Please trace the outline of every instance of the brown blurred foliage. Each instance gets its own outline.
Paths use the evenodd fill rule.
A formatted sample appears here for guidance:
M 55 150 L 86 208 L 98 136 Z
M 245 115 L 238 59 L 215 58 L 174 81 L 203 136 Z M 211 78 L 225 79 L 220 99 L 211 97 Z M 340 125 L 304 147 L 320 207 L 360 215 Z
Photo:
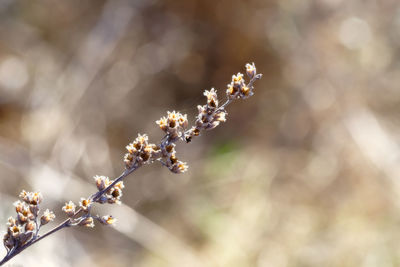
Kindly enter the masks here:
M 163 135 L 154 122 L 171 109 L 187 113 L 193 122 L 197 104 L 204 103 L 203 90 L 216 87 L 222 96 L 231 75 L 243 69 L 245 63 L 254 61 L 263 78 L 256 86 L 256 96 L 228 107 L 228 121 L 189 144 L 177 146 L 179 157 L 190 164 L 189 172 L 178 176 L 155 164 L 141 169 L 126 180 L 122 206 L 116 209 L 100 207 L 99 214 L 110 213 L 119 219 L 116 229 L 98 226 L 94 230 L 70 228 L 42 241 L 15 258 L 11 263 L 23 266 L 286 266 L 400 266 L 399 202 L 400 76 L 399 54 L 400 36 L 400 5 L 399 1 L 291 0 L 208 1 L 160 0 L 13 1 L 5 0 L 0 2 L 0 221 L 4 223 L 14 213 L 12 205 L 21 190 L 41 191 L 45 197 L 44 205 L 56 211 L 57 221 L 62 219 L 61 207 L 66 200 L 76 201 L 96 191 L 91 176 L 98 174 L 116 177 L 123 169 L 124 146 L 140 133 L 149 133 L 151 142 L 157 142 Z

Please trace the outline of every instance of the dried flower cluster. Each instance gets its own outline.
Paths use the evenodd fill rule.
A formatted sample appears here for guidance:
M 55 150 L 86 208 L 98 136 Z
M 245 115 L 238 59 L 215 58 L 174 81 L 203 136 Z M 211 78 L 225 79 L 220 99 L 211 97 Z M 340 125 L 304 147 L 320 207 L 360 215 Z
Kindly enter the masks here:
M 122 196 L 122 190 L 124 187 L 123 181 L 116 182 L 112 187 L 108 187 L 114 182 L 107 177 L 105 176 L 95 176 L 94 178 L 99 192 L 106 190 L 96 202 L 103 204 L 104 203 L 115 204 L 113 203 L 120 204 L 121 202 L 120 200 Z
M 139 134 L 137 138 L 125 148 L 129 151 L 125 154 L 124 161 L 127 168 L 138 167 L 144 164 L 151 162 L 153 158 L 159 155 L 160 149 L 157 145 L 153 144 L 148 144 L 148 136 L 144 134 L 143 136 Z
M 188 164 L 177 159 L 175 147 L 175 143 L 179 140 L 189 143 L 193 137 L 198 136 L 202 130 L 212 130 L 226 120 L 227 113 L 225 109 L 231 102 L 237 99 L 246 99 L 254 94 L 253 82 L 261 78 L 261 74 L 257 74 L 254 64 L 246 64 L 246 74 L 251 80 L 246 84 L 243 74 L 239 73 L 232 76 L 232 80 L 226 91 L 227 101 L 220 107 L 216 89 L 205 90 L 204 95 L 207 100 L 206 105 L 198 105 L 198 113 L 194 125 L 189 129 L 187 115 L 175 111 L 167 112 L 167 116 L 162 117 L 155 122 L 166 135 L 159 144 L 148 143 L 148 136 L 139 134 L 134 141 L 126 146 L 127 152 L 124 157 L 125 170 L 120 176 L 112 180 L 105 176 L 95 176 L 94 180 L 98 191 L 87 198 L 82 198 L 78 205 L 69 200 L 62 208 L 68 218 L 58 226 L 40 237 L 38 233 L 41 226 L 55 219 L 54 213 L 47 209 L 39 218 L 39 205 L 43 199 L 41 193 L 22 192 L 20 196 L 22 200 L 16 203 L 17 219 L 9 218 L 7 233 L 4 237 L 4 244 L 7 249 L 7 254 L 0 264 L 0 266 L 23 250 L 47 236 L 65 227 L 76 226 L 94 227 L 94 222 L 97 221 L 105 225 L 112 225 L 117 221 L 112 215 L 101 216 L 91 214 L 91 208 L 94 203 L 120 204 L 124 185 L 122 179 L 143 165 L 157 161 L 174 173 L 182 173 L 188 170 Z
M 112 225 L 117 221 L 110 215 L 103 216 L 95 215 L 91 215 L 91 208 L 94 202 L 102 204 L 106 203 L 113 204 L 115 203 L 120 204 L 121 202 L 120 200 L 122 196 L 122 190 L 124 187 L 123 181 L 119 181 L 113 184 L 114 181 L 105 176 L 94 176 L 95 182 L 100 194 L 97 195 L 95 194 L 88 198 L 81 198 L 81 199 L 77 207 L 72 201 L 66 202 L 62 209 L 65 212 L 69 219 L 68 226 L 76 226 L 74 225 L 89 227 L 94 227 L 94 220 L 96 220 L 103 224 L 108 225 Z
M 9 252 L 18 248 L 25 245 L 25 244 L 33 239 L 37 238 L 38 232 L 41 226 L 46 224 L 54 220 L 55 216 L 52 211 L 46 210 L 40 218 L 39 216 L 40 208 L 39 206 L 43 199 L 42 194 L 38 192 L 27 192 L 23 190 L 19 196 L 23 201 L 18 201 L 14 204 L 17 214 L 17 218 L 10 217 L 8 220 L 8 225 L 7 232 L 4 236 L 3 240 L 6 248 L 8 252 Z

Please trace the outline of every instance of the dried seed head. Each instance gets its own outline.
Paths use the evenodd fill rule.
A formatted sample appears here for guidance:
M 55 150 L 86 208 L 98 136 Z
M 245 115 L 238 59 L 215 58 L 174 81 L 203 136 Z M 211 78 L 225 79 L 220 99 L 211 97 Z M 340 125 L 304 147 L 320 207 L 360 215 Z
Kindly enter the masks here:
M 134 163 L 134 158 L 132 154 L 128 153 L 126 154 L 125 154 L 124 158 L 124 162 L 126 166 L 127 169 L 128 167 L 128 169 L 133 167 Z
M 36 227 L 35 223 L 33 221 L 29 221 L 25 226 L 25 231 L 33 231 Z
M 88 217 L 84 219 L 81 222 L 80 221 L 78 225 L 81 226 L 92 228 L 95 226 L 94 223 L 94 221 L 92 217 Z
M 44 225 L 51 221 L 53 221 L 55 218 L 55 214 L 53 212 L 48 209 L 46 209 L 46 210 L 42 216 L 41 217 L 41 225 Z
M 156 123 L 157 124 L 159 125 L 160 129 L 164 131 L 165 132 L 167 131 L 168 127 L 168 122 L 166 117 L 162 117 L 162 118 L 159 119 L 161 120 L 157 120 Z
M 25 209 L 26 204 L 20 201 L 16 201 L 14 204 L 15 208 L 17 213 L 20 212 L 24 211 Z
M 133 154 L 137 153 L 138 150 L 133 143 L 131 143 L 127 145 L 126 148 L 130 154 Z
M 123 194 L 121 189 L 117 187 L 113 187 L 110 191 L 106 196 L 107 196 L 107 202 L 110 204 L 115 204 L 113 203 L 120 204 L 121 204 L 121 202 L 120 200 Z
M 178 118 L 178 122 L 180 127 L 185 128 L 183 129 L 187 128 L 188 125 L 187 114 L 182 115 L 181 113 L 180 116 Z
M 70 201 L 66 203 L 65 204 L 62 209 L 69 217 L 73 216 L 75 214 L 75 210 L 76 206 L 72 201 Z
M 20 197 L 25 203 L 33 205 L 37 205 L 40 204 L 43 199 L 43 197 L 41 193 L 39 192 L 26 192 L 24 189 L 19 195 Z
M 114 185 L 114 188 L 117 188 L 121 190 L 125 187 L 123 181 L 121 181 L 117 183 Z
M 23 199 L 28 195 L 28 194 L 29 193 L 24 190 L 22 190 L 22 191 L 19 195 L 20 198 Z
M 180 124 L 178 123 L 177 122 L 177 121 L 179 117 L 179 113 L 178 113 L 174 111 L 170 112 L 168 110 L 167 115 L 168 113 L 167 124 L 169 128 L 174 128 L 178 126 Z
M 17 215 L 17 219 L 18 223 L 22 225 L 23 224 L 27 222 L 28 221 L 28 217 L 23 215 L 21 212 L 18 212 Z
M 120 204 L 121 203 L 120 200 L 123 194 L 122 193 L 122 189 L 124 188 L 124 184 L 123 181 L 119 181 L 112 187 L 108 189 L 104 195 L 103 195 L 98 199 L 95 201 L 102 204 L 107 203 L 113 204 L 114 203 Z M 109 180 L 109 182 L 108 186 L 114 182 L 113 180 Z
M 157 147 L 156 145 L 152 144 L 148 144 L 148 136 L 146 135 L 141 135 L 139 134 L 137 138 L 130 144 L 126 147 L 129 153 L 125 154 L 124 158 L 124 162 L 126 166 L 127 169 L 132 168 L 135 164 L 139 165 L 151 162 L 152 161 L 153 149 Z
M 17 222 L 21 224 L 23 224 L 30 220 L 34 219 L 36 217 L 35 214 L 37 214 L 38 210 L 37 206 L 30 205 L 28 206 L 25 202 L 18 201 L 14 203 L 17 214 Z M 31 211 L 32 210 L 37 213 L 33 214 Z M 33 206 L 32 209 L 30 206 Z
M 11 233 L 11 234 L 14 238 L 18 238 L 19 236 L 23 231 L 22 227 L 19 225 L 15 225 L 11 227 L 9 227 L 9 233 Z
M 175 161 L 177 162 L 173 163 L 169 169 L 173 172 L 176 173 L 182 173 L 186 171 L 187 171 L 188 167 L 187 163 L 180 161 Z
M 81 201 L 79 203 L 80 209 L 81 207 L 84 211 L 88 211 L 90 209 L 92 202 L 92 200 L 88 198 L 89 199 L 81 198 Z
M 138 134 L 138 136 L 135 141 L 135 142 L 139 143 L 142 147 L 143 146 L 147 145 L 148 140 L 148 136 L 146 134 L 140 135 L 142 134 Z
M 247 86 L 246 85 L 242 87 L 240 91 L 241 98 L 244 99 L 253 95 L 253 93 L 251 89 Z
M 33 194 L 30 204 L 35 205 L 40 204 L 42 202 L 43 198 L 42 194 L 40 192 L 37 192 L 33 193 Z
M 152 147 L 150 146 L 146 146 L 140 154 L 139 156 L 140 156 L 142 162 L 146 162 L 150 159 L 152 152 Z
M 232 99 L 236 97 L 238 92 L 238 88 L 234 87 L 232 84 L 228 84 L 227 87 L 228 87 L 226 91 L 227 96 Z
M 8 219 L 7 226 L 11 227 L 15 225 L 16 225 L 16 221 L 13 217 L 9 217 Z
M 243 75 L 244 74 L 238 73 L 236 74 L 238 75 L 234 75 L 232 76 L 232 80 L 233 86 L 234 86 L 239 88 L 243 83 L 244 82 Z
M 170 139 L 173 139 L 179 136 L 182 136 L 183 134 L 184 129 L 186 129 L 188 125 L 187 115 L 185 113 L 184 115 L 178 112 L 174 111 L 170 112 L 171 111 L 167 111 L 167 117 L 163 117 L 159 119 L 161 120 L 156 121 L 156 122 L 160 127 L 163 131 L 167 133 Z
M 166 146 L 165 147 L 165 156 L 167 156 L 167 157 L 175 153 L 175 146 L 177 146 L 173 143 L 170 144 Z
M 94 179 L 96 183 L 96 185 L 99 191 L 103 190 L 104 189 L 109 185 L 111 184 L 111 183 L 108 177 L 104 176 L 100 176 L 96 175 L 95 177 L 94 175 Z
M 99 222 L 105 225 L 115 225 L 115 224 L 117 220 L 117 219 L 110 215 L 105 215 L 107 216 L 103 216 L 100 218 L 98 218 Z
M 152 150 L 151 151 L 151 157 L 153 160 L 156 159 L 160 158 L 162 154 L 162 152 L 160 146 L 154 144 L 152 144 L 148 146 L 151 146 Z
M 225 122 L 226 120 L 226 116 L 227 112 L 223 111 L 220 112 L 216 114 L 215 113 L 214 120 L 220 122 Z
M 210 109 L 214 109 L 218 107 L 217 91 L 213 88 L 210 91 L 206 90 L 204 92 L 204 96 L 208 97 L 207 98 L 207 107 Z
M 256 74 L 256 68 L 254 63 L 251 64 L 247 63 L 246 66 L 246 73 L 251 80 Z

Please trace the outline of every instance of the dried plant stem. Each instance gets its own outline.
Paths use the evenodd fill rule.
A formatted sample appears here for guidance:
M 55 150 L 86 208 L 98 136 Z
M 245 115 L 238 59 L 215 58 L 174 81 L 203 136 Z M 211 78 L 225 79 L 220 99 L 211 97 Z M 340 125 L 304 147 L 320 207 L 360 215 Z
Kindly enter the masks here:
M 42 235 L 38 235 L 30 241 L 21 246 L 15 248 L 10 250 L 6 255 L 0 262 L 0 267 L 4 264 L 27 248 L 48 236 L 62 229 L 72 226 L 72 218 L 79 214 L 82 210 L 80 207 L 75 213 L 75 214 L 61 223 L 56 227 Z M 121 181 L 126 177 L 137 169 L 137 166 L 133 166 L 132 168 L 127 169 L 108 186 L 103 190 L 95 193 L 88 198 L 94 201 L 97 200 L 116 184 Z
M 27 248 L 48 236 L 62 229 L 73 226 L 79 226 L 94 227 L 94 219 L 105 225 L 111 225 L 117 220 L 110 215 L 101 217 L 91 214 L 92 204 L 96 203 L 103 204 L 107 203 L 111 204 L 119 203 L 122 195 L 123 180 L 141 166 L 158 161 L 174 173 L 184 173 L 188 167 L 186 163 L 177 159 L 175 150 L 176 142 L 180 140 L 189 143 L 193 137 L 200 135 L 200 131 L 213 129 L 226 120 L 226 107 L 236 99 L 245 99 L 253 95 L 253 83 L 261 78 L 261 74 L 257 74 L 254 64 L 246 64 L 246 72 L 250 80 L 247 85 L 242 74 L 233 75 L 232 80 L 226 91 L 227 101 L 219 107 L 216 89 L 205 90 L 204 95 L 207 99 L 207 104 L 198 106 L 198 115 L 194 126 L 188 130 L 188 123 L 187 116 L 175 111 L 169 112 L 167 117 L 163 117 L 156 122 L 166 134 L 157 145 L 148 143 L 148 136 L 139 134 L 137 138 L 125 148 L 129 151 L 124 158 L 126 169 L 122 174 L 113 180 L 103 176 L 94 176 L 98 191 L 87 198 L 81 198 L 79 208 L 75 209 L 76 205 L 70 201 L 61 209 L 68 215 L 68 219 L 43 235 L 39 235 L 40 227 L 55 219 L 55 214 L 47 209 L 39 218 L 39 205 L 44 197 L 38 192 L 27 192 L 23 190 L 20 195 L 21 200 L 15 203 L 17 215 L 16 219 L 11 216 L 8 221 L 8 228 L 3 240 L 8 253 L 0 262 L 0 267 Z

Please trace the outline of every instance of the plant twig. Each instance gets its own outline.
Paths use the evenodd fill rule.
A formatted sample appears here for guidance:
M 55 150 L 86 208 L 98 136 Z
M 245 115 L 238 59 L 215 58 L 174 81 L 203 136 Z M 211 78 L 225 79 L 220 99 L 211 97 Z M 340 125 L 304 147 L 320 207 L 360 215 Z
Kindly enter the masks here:
M 126 169 L 121 175 L 112 180 L 104 176 L 94 176 L 98 191 L 87 198 L 82 198 L 77 209 L 75 204 L 70 200 L 62 209 L 69 217 L 60 224 L 43 235 L 39 235 L 39 231 L 42 226 L 54 220 L 55 214 L 47 209 L 39 218 L 40 204 L 43 198 L 40 193 L 22 191 L 20 195 L 21 201 L 15 202 L 17 218 L 9 217 L 7 232 L 4 236 L 3 241 L 8 253 L 0 262 L 0 266 L 8 261 L 32 245 L 62 229 L 73 226 L 94 227 L 94 220 L 106 225 L 112 225 L 117 220 L 110 215 L 102 216 L 92 214 L 91 210 L 93 203 L 108 204 L 120 203 L 124 186 L 123 180 L 141 166 L 158 161 L 174 173 L 182 173 L 188 170 L 187 164 L 177 159 L 175 148 L 175 143 L 179 140 L 189 143 L 193 137 L 199 136 L 201 131 L 213 129 L 226 120 L 226 107 L 236 99 L 246 99 L 254 94 L 253 82 L 261 78 L 261 74 L 257 74 L 254 63 L 246 65 L 246 72 L 250 80 L 247 85 L 241 73 L 232 76 L 232 80 L 226 91 L 227 99 L 220 107 L 215 89 L 203 92 L 207 99 L 206 105 L 198 105 L 198 114 L 194 125 L 189 130 L 187 116 L 175 111 L 168 112 L 167 117 L 163 117 L 156 122 L 165 133 L 159 144 L 148 143 L 148 135 L 140 135 L 126 147 L 128 152 L 124 158 Z

